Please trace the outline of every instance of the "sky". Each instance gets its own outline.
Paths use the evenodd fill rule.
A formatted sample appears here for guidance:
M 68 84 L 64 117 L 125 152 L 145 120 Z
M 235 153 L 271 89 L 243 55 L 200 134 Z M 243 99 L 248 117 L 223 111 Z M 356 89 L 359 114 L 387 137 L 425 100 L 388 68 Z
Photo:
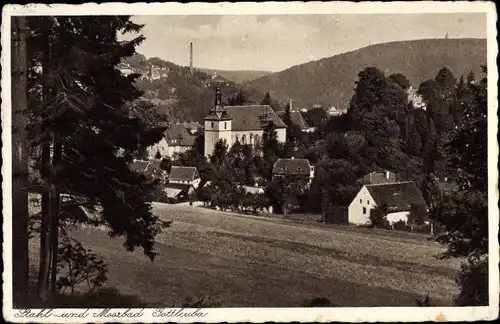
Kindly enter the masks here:
M 133 16 L 132 21 L 145 25 L 141 33 L 147 38 L 136 50 L 147 57 L 158 57 L 180 65 L 189 65 L 189 43 L 193 42 L 194 53 L 193 66 L 198 67 L 225 70 L 261 70 L 274 72 L 283 70 L 292 66 L 350 51 L 373 44 L 415 39 L 444 38 L 447 33 L 449 38 L 486 38 L 486 14 L 474 13 L 440 14 L 394 14 L 290 15 L 229 15 L 219 16 L 211 15 Z M 126 35 L 123 39 L 129 39 L 137 35 Z

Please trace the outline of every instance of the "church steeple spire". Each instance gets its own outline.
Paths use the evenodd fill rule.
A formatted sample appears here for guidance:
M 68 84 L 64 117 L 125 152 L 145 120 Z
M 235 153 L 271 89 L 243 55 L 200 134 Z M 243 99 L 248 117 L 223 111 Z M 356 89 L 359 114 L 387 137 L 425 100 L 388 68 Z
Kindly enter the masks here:
M 214 107 L 210 110 L 208 116 L 204 119 L 207 120 L 218 120 L 216 121 L 225 120 L 231 120 L 231 118 L 228 114 L 222 103 L 222 95 L 221 88 L 218 84 L 215 90 L 215 98 Z

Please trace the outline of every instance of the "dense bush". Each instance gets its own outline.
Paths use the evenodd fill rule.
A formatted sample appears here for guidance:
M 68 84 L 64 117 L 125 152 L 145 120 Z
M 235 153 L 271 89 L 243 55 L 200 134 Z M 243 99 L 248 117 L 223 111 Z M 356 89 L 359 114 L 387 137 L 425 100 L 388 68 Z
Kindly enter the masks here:
M 489 292 L 488 275 L 488 258 L 478 261 L 469 260 L 469 262 L 461 265 L 461 270 L 456 280 L 461 289 L 460 293 L 455 300 L 455 304 L 458 306 L 487 306 L 489 303 L 489 295 L 484 292 Z

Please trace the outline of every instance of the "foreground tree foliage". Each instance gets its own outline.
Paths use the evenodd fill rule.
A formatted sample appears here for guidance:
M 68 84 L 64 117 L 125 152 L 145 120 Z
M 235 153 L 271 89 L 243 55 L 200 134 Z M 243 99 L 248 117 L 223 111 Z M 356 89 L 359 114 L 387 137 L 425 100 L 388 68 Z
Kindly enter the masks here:
M 154 259 L 154 237 L 163 230 L 165 224 L 152 214 L 149 201 L 157 183 L 129 170 L 128 163 L 142 149 L 160 140 L 164 128 L 152 126 L 145 117 L 149 112 L 140 113 L 141 108 L 128 104 L 139 97 L 140 93 L 133 84 L 137 75 L 124 76 L 115 68 L 122 58 L 134 54 L 136 46 L 144 40 L 142 36 L 129 41 L 117 41 L 117 33 L 139 32 L 143 26 L 132 23 L 128 16 L 86 17 L 28 17 L 29 93 L 30 123 L 28 127 L 33 154 L 34 170 L 41 175 L 42 203 L 40 234 L 40 259 L 38 289 L 40 298 L 47 299 L 49 286 L 51 291 L 56 290 L 58 260 L 63 256 L 58 254 L 61 211 L 61 194 L 68 196 L 63 205 L 83 206 L 92 211 L 98 211 L 98 217 L 91 219 L 88 215 L 81 222 L 93 225 L 108 225 L 110 237 L 125 236 L 125 249 L 131 251 L 140 246 L 149 258 Z
M 467 257 L 467 263 L 462 266 L 461 273 L 457 281 L 461 287 L 461 293 L 455 302 L 460 306 L 484 305 L 488 304 L 488 200 L 487 141 L 487 80 L 485 76 L 480 82 L 469 83 L 468 87 L 473 95 L 471 100 L 462 102 L 464 113 L 447 147 L 450 157 L 450 168 L 454 169 L 455 180 L 459 187 L 457 194 L 446 197 L 444 202 L 438 213 L 434 213 L 438 222 L 443 225 L 445 230 L 437 237 L 438 241 L 448 246 L 448 250 L 442 257 Z M 486 67 L 483 71 L 486 75 Z

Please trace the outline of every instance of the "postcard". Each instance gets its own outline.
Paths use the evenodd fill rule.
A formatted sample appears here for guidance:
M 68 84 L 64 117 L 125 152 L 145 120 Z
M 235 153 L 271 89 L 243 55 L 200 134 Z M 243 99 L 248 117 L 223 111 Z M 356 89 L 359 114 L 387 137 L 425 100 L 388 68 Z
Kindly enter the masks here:
M 3 311 L 6 320 L 17 323 L 292 322 L 396 322 L 492 320 L 498 318 L 499 303 L 497 57 L 496 5 L 492 2 L 421 2 L 406 2 L 114 3 L 5 5 L 2 14 L 2 87 Z

